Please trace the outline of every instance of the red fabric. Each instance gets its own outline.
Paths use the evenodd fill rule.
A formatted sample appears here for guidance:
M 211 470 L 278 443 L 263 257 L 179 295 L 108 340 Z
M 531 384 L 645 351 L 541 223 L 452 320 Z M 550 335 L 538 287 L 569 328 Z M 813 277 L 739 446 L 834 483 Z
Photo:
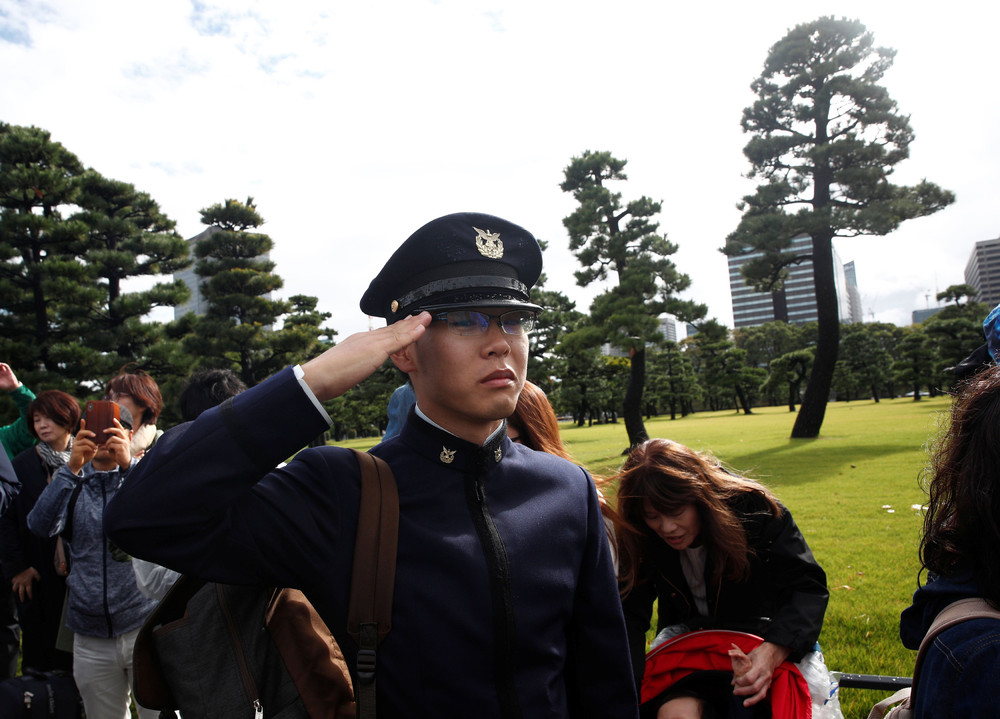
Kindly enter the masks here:
M 762 638 L 751 634 L 726 630 L 705 630 L 685 633 L 665 642 L 647 654 L 644 675 L 641 687 L 641 699 L 643 703 L 654 698 L 684 676 L 699 670 L 718 670 L 732 672 L 732 664 L 727 652 L 734 643 L 747 655 L 763 642 Z M 786 660 L 776 668 L 768 695 L 771 705 L 773 719 L 811 719 L 812 709 L 808 687 L 798 668 Z

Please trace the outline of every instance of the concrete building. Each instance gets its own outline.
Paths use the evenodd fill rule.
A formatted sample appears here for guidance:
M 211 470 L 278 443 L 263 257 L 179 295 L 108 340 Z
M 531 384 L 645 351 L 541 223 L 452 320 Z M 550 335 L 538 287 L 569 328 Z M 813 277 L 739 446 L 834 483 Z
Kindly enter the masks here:
M 945 306 L 939 306 L 937 307 L 933 307 L 922 309 L 914 310 L 911 315 L 912 324 L 919 324 L 941 311 Z
M 976 299 L 990 307 L 1000 304 L 1000 238 L 996 239 L 977 242 L 971 253 L 964 272 L 965 282 L 977 289 L 979 293 Z
M 190 267 L 174 274 L 174 278 L 182 280 L 188 287 L 191 293 L 189 300 L 185 303 L 174 307 L 174 319 L 176 320 L 188 313 L 193 311 L 197 316 L 205 315 L 208 305 L 201 291 L 201 278 L 195 273 L 196 258 Z M 214 226 L 209 226 L 202 232 L 187 240 L 191 258 L 195 258 L 195 246 L 201 240 L 209 237 L 222 228 Z M 255 259 L 269 260 L 269 252 Z M 264 296 L 270 300 L 271 292 Z
M 863 310 L 861 296 L 858 288 L 854 261 L 849 261 L 843 265 L 844 272 L 849 303 L 849 309 L 850 323 L 859 323 L 863 322 Z
M 728 258 L 734 324 L 735 328 L 750 327 L 777 320 L 799 324 L 818 320 L 815 294 L 813 264 L 810 259 L 789 267 L 789 277 L 785 280 L 783 289 L 772 293 L 755 292 L 746 282 L 741 272 L 742 266 L 751 260 L 761 256 L 760 252 L 750 251 L 739 256 Z M 844 266 L 834 248 L 833 255 L 836 288 L 838 299 L 838 312 L 841 322 L 848 323 L 861 320 L 860 296 L 852 263 L 852 278 L 858 313 L 857 319 L 853 319 L 849 283 Z M 805 234 L 793 239 L 790 247 L 786 252 L 794 255 L 811 253 L 812 239 Z
M 669 315 L 660 318 L 660 330 L 665 339 L 669 342 L 677 342 L 677 326 L 675 318 Z

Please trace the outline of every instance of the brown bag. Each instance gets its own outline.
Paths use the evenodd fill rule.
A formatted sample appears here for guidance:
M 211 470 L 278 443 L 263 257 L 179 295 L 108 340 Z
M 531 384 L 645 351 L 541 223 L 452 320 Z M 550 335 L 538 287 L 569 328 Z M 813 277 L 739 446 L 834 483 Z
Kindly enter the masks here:
M 375 716 L 375 651 L 390 628 L 398 529 L 398 495 L 392 473 L 385 461 L 355 450 L 362 472 L 362 493 L 347 630 L 358 643 L 358 686 L 353 688 L 344 655 L 324 622 L 300 591 L 287 588 L 239 587 L 207 583 L 187 576 L 181 577 L 143 625 L 136 640 L 133 659 L 135 699 L 142 706 L 163 711 L 180 710 L 185 719 L 261 716 L 265 718 L 281 713 L 282 719 L 334 719 Z

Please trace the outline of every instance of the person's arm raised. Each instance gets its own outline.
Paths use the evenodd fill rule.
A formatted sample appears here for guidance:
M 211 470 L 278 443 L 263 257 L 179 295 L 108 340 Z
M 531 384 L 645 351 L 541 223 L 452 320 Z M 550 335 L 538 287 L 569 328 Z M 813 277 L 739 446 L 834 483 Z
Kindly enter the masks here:
M 430 313 L 424 312 L 408 317 L 384 328 L 352 335 L 315 358 L 302 365 L 304 380 L 319 401 L 324 401 L 340 396 L 375 372 L 390 355 L 417 341 L 422 335 L 431 321 Z

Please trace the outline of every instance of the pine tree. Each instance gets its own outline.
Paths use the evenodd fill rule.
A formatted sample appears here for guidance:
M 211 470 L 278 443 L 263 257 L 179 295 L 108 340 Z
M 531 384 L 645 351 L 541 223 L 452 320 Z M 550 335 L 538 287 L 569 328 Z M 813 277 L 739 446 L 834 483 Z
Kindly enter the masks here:
M 742 266 L 746 281 L 758 291 L 779 290 L 791 263 L 813 262 L 819 331 L 814 363 L 791 437 L 816 437 L 822 425 L 838 352 L 839 323 L 833 265 L 832 238 L 888 234 L 906 220 L 934 213 L 954 201 L 954 195 L 925 180 L 910 188 L 889 183 L 893 168 L 907 157 L 913 136 L 908 116 L 901 114 L 885 88 L 877 84 L 892 64 L 895 52 L 874 46 L 873 37 L 860 22 L 826 17 L 796 27 L 770 49 L 762 74 L 752 85 L 758 100 L 744 110 L 742 128 L 753 136 L 743 150 L 752 167 L 749 176 L 762 179 L 754 194 L 744 197 L 740 225 L 727 239 L 723 252 L 732 257 L 752 250 L 761 256 Z M 812 253 L 804 256 L 786 252 L 794 238 L 808 234 L 812 240 Z

